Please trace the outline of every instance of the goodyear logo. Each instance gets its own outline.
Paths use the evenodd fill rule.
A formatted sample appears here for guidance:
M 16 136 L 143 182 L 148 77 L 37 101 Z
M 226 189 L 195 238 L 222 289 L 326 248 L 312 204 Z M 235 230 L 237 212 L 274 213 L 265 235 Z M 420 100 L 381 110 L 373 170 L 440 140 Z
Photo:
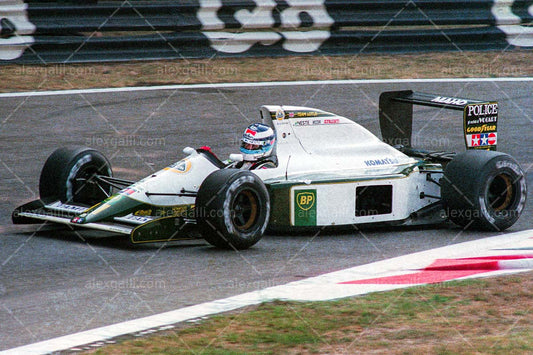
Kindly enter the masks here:
M 316 210 L 316 189 L 310 189 L 308 190 L 299 190 L 295 191 L 294 196 L 294 226 L 316 226 L 316 219 L 317 215 Z

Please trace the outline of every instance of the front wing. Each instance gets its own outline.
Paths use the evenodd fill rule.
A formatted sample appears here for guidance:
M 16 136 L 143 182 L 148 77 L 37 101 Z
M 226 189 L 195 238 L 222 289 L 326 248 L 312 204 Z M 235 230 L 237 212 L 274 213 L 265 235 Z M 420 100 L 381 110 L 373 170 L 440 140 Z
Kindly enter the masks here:
M 125 235 L 129 235 L 132 243 L 162 242 L 167 241 L 197 239 L 191 232 L 191 227 L 195 226 L 195 220 L 181 217 L 174 217 L 138 216 L 131 214 L 124 216 L 114 217 L 112 221 L 81 224 L 73 223 L 72 219 L 87 209 L 87 207 L 73 204 L 68 204 L 57 201 L 46 203 L 41 200 L 36 200 L 19 207 L 13 212 L 12 219 L 14 224 L 34 224 L 42 222 L 46 222 L 103 231 Z

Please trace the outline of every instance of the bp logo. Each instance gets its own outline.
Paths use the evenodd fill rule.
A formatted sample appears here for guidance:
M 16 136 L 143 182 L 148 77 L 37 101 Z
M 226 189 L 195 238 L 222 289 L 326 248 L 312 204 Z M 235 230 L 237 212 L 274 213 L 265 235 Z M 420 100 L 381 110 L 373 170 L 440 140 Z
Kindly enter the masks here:
M 315 189 L 311 189 L 307 190 L 296 190 L 294 194 L 294 201 L 293 220 L 295 226 L 316 226 L 317 222 L 317 214 L 316 201 L 317 197 Z
M 300 192 L 296 194 L 297 205 L 301 210 L 306 211 L 307 211 L 314 207 L 315 201 L 316 199 L 315 194 L 315 190 L 311 191 Z

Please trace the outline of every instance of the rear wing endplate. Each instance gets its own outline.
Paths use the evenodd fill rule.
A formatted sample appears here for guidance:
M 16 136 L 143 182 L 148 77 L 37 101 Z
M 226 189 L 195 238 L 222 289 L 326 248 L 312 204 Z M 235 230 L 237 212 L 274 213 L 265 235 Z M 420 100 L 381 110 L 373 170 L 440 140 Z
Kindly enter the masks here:
M 497 140 L 498 103 L 494 101 L 484 101 L 453 97 L 442 96 L 408 90 L 384 92 L 380 95 L 379 104 L 379 119 L 383 141 L 391 145 L 401 145 L 412 148 L 412 137 L 413 105 L 427 106 L 453 110 L 463 111 L 463 127 L 466 149 L 477 149 L 496 150 Z

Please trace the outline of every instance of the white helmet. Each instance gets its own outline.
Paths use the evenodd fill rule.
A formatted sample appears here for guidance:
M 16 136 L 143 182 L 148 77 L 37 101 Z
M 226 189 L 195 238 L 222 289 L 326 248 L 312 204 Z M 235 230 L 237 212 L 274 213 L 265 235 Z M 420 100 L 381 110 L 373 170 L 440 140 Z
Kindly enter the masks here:
M 255 123 L 247 127 L 242 136 L 240 150 L 243 155 L 245 161 L 256 161 L 260 158 L 270 156 L 272 153 L 276 139 L 273 129 L 266 125 L 261 123 Z

